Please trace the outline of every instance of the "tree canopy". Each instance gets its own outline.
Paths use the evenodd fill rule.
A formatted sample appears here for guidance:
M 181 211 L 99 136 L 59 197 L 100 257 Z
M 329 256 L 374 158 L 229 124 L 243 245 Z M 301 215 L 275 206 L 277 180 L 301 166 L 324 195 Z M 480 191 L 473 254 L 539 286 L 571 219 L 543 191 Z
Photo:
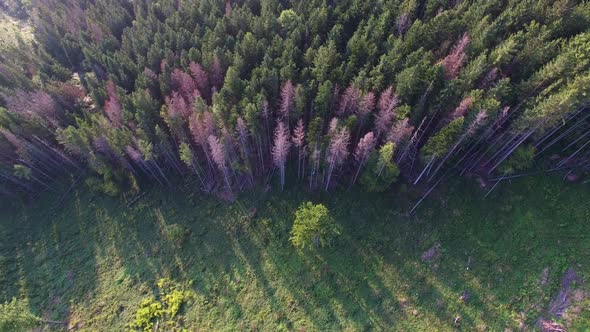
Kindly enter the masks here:
M 176 178 L 194 177 L 199 190 L 230 196 L 263 183 L 269 175 L 283 188 L 296 182 L 315 190 L 332 190 L 355 181 L 359 175 L 367 188 L 387 190 L 396 178 L 418 185 L 453 174 L 477 173 L 481 177 L 494 177 L 508 170 L 526 171 L 524 165 L 586 173 L 590 166 L 589 118 L 587 109 L 590 74 L 590 4 L 567 0 L 518 1 L 427 1 L 385 0 L 324 2 L 318 0 L 281 2 L 265 0 L 192 1 L 51 0 L 33 1 L 14 0 L 2 5 L 6 14 L 0 19 L 13 27 L 2 35 L 0 57 L 0 194 L 14 195 L 49 189 L 84 171 L 84 181 L 93 188 L 111 194 L 140 190 L 147 183 L 169 186 Z M 524 145 L 536 147 L 535 160 L 558 154 L 549 166 L 542 162 L 528 163 L 516 168 L 505 166 Z M 370 132 L 374 138 L 362 159 L 354 156 L 362 140 Z M 297 160 L 297 178 L 292 180 L 293 162 Z
M 304 249 L 312 247 L 323 247 L 328 245 L 336 236 L 340 234 L 340 229 L 331 216 L 328 209 L 322 204 L 314 204 L 310 202 L 306 202 L 299 207 L 295 214 L 295 218 L 291 232 L 290 240 L 293 245 L 300 249 Z

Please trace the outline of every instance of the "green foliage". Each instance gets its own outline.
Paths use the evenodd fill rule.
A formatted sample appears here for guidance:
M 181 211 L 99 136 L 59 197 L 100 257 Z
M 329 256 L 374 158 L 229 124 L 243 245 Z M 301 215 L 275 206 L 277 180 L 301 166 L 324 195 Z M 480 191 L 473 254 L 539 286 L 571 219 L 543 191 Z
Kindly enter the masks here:
M 369 157 L 366 168 L 362 174 L 360 180 L 363 187 L 370 192 L 382 192 L 388 189 L 396 180 L 400 172 L 399 169 L 393 160 L 395 145 L 391 142 L 389 142 L 380 148 L 378 152 L 374 151 Z
M 534 163 L 534 159 L 536 152 L 536 148 L 532 145 L 522 145 L 516 149 L 508 159 L 499 167 L 498 172 L 505 174 L 511 174 L 517 171 L 522 171 L 528 169 L 532 167 Z
M 330 81 L 325 81 L 319 85 L 318 90 L 314 102 L 316 109 L 320 116 L 325 116 L 329 114 L 332 95 L 333 86 Z
M 461 117 L 454 120 L 429 139 L 425 145 L 422 150 L 423 157 L 427 160 L 434 158 L 443 156 L 456 142 L 460 133 L 463 131 L 464 118 Z
M 3 304 L 0 304 L 0 332 L 13 332 L 28 331 L 40 325 L 40 319 L 31 312 L 28 306 L 28 302 L 25 300 L 17 300 L 16 298 L 12 298 L 12 300 Z
M 178 286 L 168 279 L 160 279 L 157 284 L 161 296 L 161 300 L 163 305 L 163 310 L 164 314 L 172 318 L 176 317 L 180 310 L 182 305 L 192 297 L 191 293 L 189 292 L 178 289 Z
M 154 330 L 154 326 L 157 320 L 163 316 L 163 311 L 162 304 L 158 302 L 153 298 L 145 298 L 141 303 L 136 313 L 134 322 L 129 325 L 130 329 L 148 332 Z
M 128 330 L 133 331 L 140 331 L 149 332 L 155 329 L 156 323 L 162 330 L 187 331 L 186 329 L 182 328 L 176 318 L 184 304 L 193 297 L 192 292 L 180 290 L 177 285 L 168 279 L 160 279 L 157 284 L 159 295 L 159 300 L 153 297 L 144 298 L 141 302 L 139 307 L 136 312 L 134 321 L 127 326 Z
M 153 99 L 150 95 L 147 90 L 136 90 L 131 96 L 131 102 L 135 111 L 135 119 L 138 123 L 141 129 L 151 138 L 153 137 L 153 128 L 152 126 L 156 121 L 159 114 L 159 109 L 157 101 Z
M 313 204 L 309 201 L 299 206 L 295 214 L 295 219 L 290 234 L 290 241 L 297 249 L 304 249 L 312 247 L 323 247 L 328 245 L 335 238 L 340 234 L 341 230 L 330 215 L 329 211 L 323 204 Z
M 193 164 L 193 160 L 194 156 L 192 150 L 188 144 L 184 142 L 182 142 L 179 148 L 180 158 L 188 167 L 194 167 Z
M 588 102 L 590 55 L 590 4 L 571 0 L 446 2 L 442 0 L 352 1 L 183 1 L 132 2 L 109 0 L 98 2 L 9 0 L 0 6 L 9 14 L 0 17 L 0 58 L 4 60 L 0 69 L 0 123 L 9 136 L 0 135 L 1 168 L 17 178 L 41 185 L 47 174 L 78 173 L 77 167 L 59 167 L 65 156 L 91 169 L 90 187 L 113 196 L 139 184 L 174 181 L 175 173 L 194 173 L 211 167 L 206 144 L 196 141 L 190 119 L 191 113 L 213 112 L 214 120 L 206 123 L 207 132 L 223 138 L 227 151 L 236 141 L 236 122 L 239 116 L 246 122 L 244 138 L 227 163 L 235 180 L 248 176 L 255 184 L 272 170 L 266 165 L 272 146 L 272 131 L 277 121 L 286 120 L 290 131 L 299 118 L 310 131 L 304 163 L 311 162 L 310 153 L 319 152 L 313 171 L 304 174 L 314 177 L 325 172 L 326 129 L 334 116 L 352 130 L 347 152 L 350 156 L 360 137 L 375 129 L 375 117 L 349 113 L 377 109 L 382 92 L 390 86 L 400 100 L 388 106 L 398 120 L 409 119 L 408 129 L 421 130 L 418 155 L 427 160 L 445 155 L 482 109 L 489 119 L 461 139 L 462 144 L 489 144 L 488 140 L 478 140 L 483 132 L 499 122 L 502 110 L 512 110 L 509 121 L 496 130 L 499 135 L 538 128 L 534 135 L 541 135 Z M 282 106 L 281 86 L 289 79 L 297 87 L 287 120 L 275 111 Z M 462 130 L 452 114 L 463 98 L 473 95 L 475 102 L 468 110 Z M 355 158 L 348 158 L 338 177 L 348 176 Z M 22 148 L 22 144 L 43 144 L 42 152 Z M 222 178 L 217 174 L 207 179 L 215 188 Z M 38 98 L 18 100 L 23 91 Z M 481 150 L 494 155 L 496 146 Z M 310 178 L 311 189 L 318 179 Z M 383 185 L 367 185 L 373 188 L 387 187 Z
M 189 234 L 189 230 L 178 224 L 175 223 L 171 224 L 166 224 L 163 231 L 165 238 L 179 247 L 183 245 L 187 238 Z
M 85 181 L 85 183 L 90 190 L 98 193 L 102 193 L 112 197 L 119 195 L 121 193 L 120 186 L 121 185 L 117 177 L 117 175 L 109 166 L 105 166 L 99 170 L 102 174 L 102 179 L 96 176 L 88 177 Z
M 133 321 L 143 299 L 151 299 L 165 307 L 156 282 L 166 275 L 180 292 L 189 292 L 170 326 L 165 318 L 156 318 L 160 331 L 196 330 L 229 331 L 248 329 L 264 331 L 297 330 L 301 329 L 322 331 L 378 329 L 395 324 L 396 329 L 411 331 L 450 330 L 455 316 L 462 316 L 459 329 L 473 331 L 485 328 L 490 331 L 517 330 L 523 322 L 532 329 L 559 289 L 559 281 L 565 269 L 571 267 L 582 277 L 590 275 L 590 256 L 588 188 L 583 183 L 565 185 L 561 177 L 544 174 L 501 182 L 485 199 L 479 186 L 463 179 L 451 179 L 440 184 L 411 217 L 405 214 L 416 201 L 407 198 L 423 195 L 410 185 L 387 193 L 371 193 L 353 188 L 347 191 L 315 194 L 342 228 L 337 247 L 297 255 L 288 239 L 295 210 L 310 197 L 310 191 L 293 189 L 280 193 L 259 191 L 240 195 L 232 205 L 194 192 L 157 187 L 148 189 L 141 200 L 128 208 L 119 200 L 89 192 L 79 185 L 52 216 L 45 209 L 55 204 L 55 193 L 47 191 L 25 207 L 5 200 L 0 201 L 0 233 L 5 240 L 0 245 L 0 294 L 7 300 L 21 292 L 29 299 L 29 309 L 88 331 L 125 331 Z M 154 208 L 160 209 L 165 220 L 190 228 L 194 237 L 179 249 L 163 238 L 159 223 L 153 220 Z M 560 321 L 570 331 L 584 330 L 590 323 L 588 299 L 571 307 L 572 321 Z M 443 253 L 440 261 L 425 263 L 420 260 L 422 253 L 439 242 Z M 247 233 L 234 231 L 234 226 L 252 214 Z M 545 268 L 549 270 L 549 283 L 544 286 L 538 283 Z M 459 299 L 464 289 L 472 296 L 466 304 Z M 539 306 L 523 319 L 522 309 Z M 586 283 L 580 283 L 575 290 L 589 291 Z M 63 330 L 65 326 L 53 325 L 46 330 Z
M 283 28 L 284 29 L 289 32 L 293 31 L 299 24 L 299 18 L 295 11 L 291 9 L 287 9 L 282 11 L 279 16 L 278 19 L 279 22 Z
M 14 175 L 18 178 L 27 180 L 31 179 L 32 172 L 31 169 L 23 165 L 17 164 L 15 165 L 14 166 Z
M 548 96 L 541 96 L 538 98 L 539 102 L 534 107 L 527 109 L 519 119 L 519 125 L 522 129 L 535 124 L 541 124 L 541 132 L 548 129 L 562 121 L 569 112 L 568 110 L 574 110 L 584 106 L 590 93 L 590 71 L 575 77 L 575 79 L 568 84 L 564 86 L 555 93 Z
M 413 104 L 417 102 L 419 97 L 428 89 L 430 85 L 435 83 L 442 73 L 440 66 L 433 65 L 432 55 L 423 49 L 421 49 L 409 55 L 406 61 L 407 65 L 395 78 L 397 92 L 405 102 Z
M 312 74 L 317 82 L 324 82 L 333 79 L 338 78 L 338 75 L 334 71 L 338 62 L 338 54 L 335 43 L 331 40 L 327 45 L 321 46 L 318 50 L 316 55 L 313 61 Z
M 373 129 L 379 113 L 388 124 L 386 109 L 415 129 L 417 150 L 405 155 L 404 165 L 418 153 L 423 164 L 449 156 L 447 167 L 463 153 L 488 153 L 463 159 L 488 161 L 517 132 L 541 135 L 561 124 L 580 126 L 551 149 L 561 149 L 585 132 L 589 119 L 563 121 L 590 101 L 590 4 L 586 1 L 561 0 L 417 1 L 330 1 L 308 0 L 276 1 L 142 1 L 4 0 L 0 6 L 9 15 L 18 15 L 22 21 L 0 15 L 0 168 L 3 177 L 0 193 L 22 192 L 43 184 L 61 192 L 61 173 L 89 174 L 85 181 L 91 189 L 114 196 L 148 182 L 162 185 L 126 209 L 116 199 L 86 193 L 83 187 L 73 186 L 60 211 L 41 213 L 27 207 L 13 213 L 0 208 L 0 294 L 3 299 L 27 295 L 31 310 L 56 317 L 81 317 L 85 330 L 121 331 L 132 310 L 140 304 L 132 329 L 172 331 L 186 327 L 209 330 L 266 330 L 357 331 L 391 329 L 412 331 L 461 329 L 469 331 L 535 329 L 562 272 L 570 263 L 586 278 L 588 271 L 589 254 L 587 189 L 582 182 L 563 188 L 546 179 L 519 181 L 520 187 L 504 188 L 504 181 L 482 202 L 481 192 L 466 185 L 440 185 L 412 219 L 403 217 L 409 200 L 424 194 L 409 186 L 391 188 L 401 171 L 393 161 L 395 145 L 383 142 L 387 133 L 379 131 L 378 142 L 361 175 L 362 193 L 317 194 L 328 207 L 305 205 L 291 232 L 291 241 L 298 249 L 325 245 L 340 232 L 343 244 L 336 250 L 317 251 L 312 255 L 294 255 L 285 238 L 292 216 L 285 215 L 311 194 L 293 189 L 281 194 L 241 193 L 237 205 L 219 204 L 179 180 L 190 172 L 203 171 L 205 187 L 235 189 L 252 188 L 273 173 L 269 154 L 273 146 L 272 131 L 278 121 L 285 121 L 291 132 L 297 119 L 305 120 L 305 146 L 286 163 L 294 174 L 294 160 L 301 156 L 306 178 L 297 182 L 313 189 L 326 171 L 331 119 L 351 130 L 351 141 L 342 152 L 347 162 L 334 172 L 342 183 L 350 177 L 358 139 Z M 500 165 L 499 172 L 508 175 L 534 166 L 533 136 Z M 206 153 L 211 151 L 194 133 L 219 136 L 226 151 L 219 171 Z M 293 110 L 285 120 L 277 111 L 282 107 L 281 87 L 287 79 L 297 86 Z M 436 241 L 445 249 L 443 263 L 423 264 L 418 257 Z M 183 286 L 158 285 L 157 295 L 142 300 L 160 275 L 173 275 Z M 190 115 L 196 113 L 204 119 L 207 111 L 214 114 L 205 131 L 193 130 Z M 400 103 L 379 103 L 382 92 L 392 85 Z M 584 314 L 569 325 L 568 330 L 581 330 L 590 325 L 586 309 Z M 538 287 L 538 274 L 547 266 L 551 271 L 550 287 Z M 454 110 L 469 95 L 475 100 L 456 120 Z M 236 142 L 237 117 L 245 119 L 244 142 Z M 486 110 L 486 122 L 471 132 L 471 125 L 479 111 Z M 154 208 L 170 217 L 170 222 L 152 223 Z M 261 217 L 244 217 L 244 206 L 259 208 Z M 460 53 L 453 46 L 463 35 L 471 40 Z M 13 98 L 22 91 L 39 92 L 33 100 Z M 195 296 L 199 304 L 184 313 L 182 307 Z M 463 289 L 474 295 L 466 304 L 458 299 Z M 360 112 L 339 114 L 343 102 Z M 472 255 L 475 263 L 466 274 L 465 263 Z M 197 295 L 185 293 L 195 279 Z M 347 96 L 344 92 L 351 85 L 360 90 Z M 169 103 L 174 94 L 182 94 L 175 106 Z M 585 141 L 562 152 L 571 154 Z M 452 63 L 454 75 L 442 74 Z M 2 196 L 0 204 L 17 203 Z M 180 82 L 173 72 L 187 73 Z M 108 81 L 115 82 L 116 91 L 109 91 Z M 373 109 L 365 118 L 362 106 Z M 55 196 L 38 201 L 55 203 Z M 461 322 L 452 326 L 453 317 L 461 317 Z M 480 134 L 494 130 L 491 139 Z M 110 121 L 114 113 L 124 121 Z M 406 147 L 407 134 L 398 148 Z

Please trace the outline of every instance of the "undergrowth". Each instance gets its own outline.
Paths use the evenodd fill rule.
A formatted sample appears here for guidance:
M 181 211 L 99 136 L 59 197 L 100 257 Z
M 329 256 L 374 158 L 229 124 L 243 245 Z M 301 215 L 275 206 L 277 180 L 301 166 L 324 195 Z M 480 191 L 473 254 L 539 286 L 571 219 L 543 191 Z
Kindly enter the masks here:
M 114 331 L 131 330 L 158 330 L 255 331 L 304 330 L 308 331 L 413 330 L 466 331 L 536 329 L 539 318 L 546 316 L 549 303 L 560 290 L 560 280 L 566 268 L 574 269 L 582 281 L 574 286 L 587 292 L 590 273 L 590 211 L 588 183 L 564 184 L 559 178 L 533 177 L 504 182 L 486 198 L 477 184 L 454 181 L 434 191 L 413 216 L 406 215 L 421 193 L 401 187 L 387 193 L 371 194 L 352 191 L 336 193 L 312 193 L 294 189 L 283 192 L 258 192 L 239 196 L 234 204 L 219 201 L 188 190 L 154 188 L 130 206 L 118 199 L 90 193 L 82 186 L 69 197 L 57 213 L 51 214 L 55 198 L 47 195 L 31 206 L 3 204 L 0 214 L 0 303 L 14 298 L 26 299 L 33 314 L 43 319 L 68 322 L 67 326 L 49 326 L 46 330 Z M 306 201 L 325 205 L 341 233 L 328 247 L 300 253 L 289 241 L 296 210 Z M 561 321 L 573 332 L 590 326 L 589 300 L 576 303 Z M 439 246 L 437 259 L 422 261 L 423 253 Z

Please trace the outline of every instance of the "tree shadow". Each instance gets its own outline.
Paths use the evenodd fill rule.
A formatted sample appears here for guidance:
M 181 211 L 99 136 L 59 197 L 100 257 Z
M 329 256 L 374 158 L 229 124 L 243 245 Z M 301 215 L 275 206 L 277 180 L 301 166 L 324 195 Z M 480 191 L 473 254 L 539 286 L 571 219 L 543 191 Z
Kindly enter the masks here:
M 48 197 L 41 197 L 38 203 L 32 205 L 22 205 L 7 215 L 8 219 L 2 218 L 2 223 L 8 231 L 8 236 L 4 238 L 0 251 L 3 257 L 9 257 L 1 263 L 4 276 L 0 280 L 0 302 L 8 301 L 11 297 L 27 298 L 32 312 L 45 319 L 68 322 L 70 314 L 70 303 L 77 300 L 94 291 L 97 281 L 95 272 L 97 263 L 95 258 L 96 242 L 86 235 L 91 219 L 86 208 L 81 205 L 82 199 L 76 194 L 60 214 L 49 214 L 52 200 Z
M 158 278 L 170 278 L 193 290 L 197 296 L 182 317 L 188 327 L 199 326 L 208 331 L 231 327 L 241 330 L 413 330 L 434 326 L 448 329 L 473 330 L 484 328 L 516 327 L 519 301 L 503 283 L 525 283 L 532 272 L 516 265 L 513 272 L 495 273 L 492 269 L 515 265 L 499 246 L 518 249 L 528 244 L 507 245 L 511 233 L 524 233 L 517 227 L 529 227 L 537 215 L 529 216 L 523 212 L 524 224 L 514 221 L 493 224 L 502 212 L 490 209 L 475 226 L 463 224 L 461 218 L 482 207 L 467 199 L 473 207 L 458 211 L 441 201 L 427 202 L 415 217 L 407 217 L 401 211 L 407 211 L 392 195 L 373 195 L 352 191 L 335 195 L 291 190 L 280 194 L 257 192 L 243 195 L 233 204 L 220 202 L 187 190 L 151 190 L 131 208 L 117 199 L 76 192 L 55 217 L 43 218 L 38 210 L 22 209 L 17 220 L 2 220 L 0 232 L 6 240 L 0 244 L 0 294 L 5 302 L 13 296 L 27 296 L 35 312 L 54 320 L 79 320 L 87 329 L 109 327 L 120 330 L 131 320 L 142 298 L 156 296 Z M 334 247 L 300 253 L 288 243 L 293 213 L 301 203 L 308 200 L 325 203 L 344 230 Z M 163 229 L 169 224 L 178 224 L 190 231 L 182 245 L 165 237 Z M 433 262 L 422 262 L 419 255 L 436 242 L 442 243 L 442 258 Z M 536 256 L 544 254 L 538 245 L 526 252 Z M 467 256 L 475 256 L 475 262 L 466 270 Z M 459 299 L 464 290 L 470 295 L 466 302 Z M 527 256 L 519 253 L 519 263 Z M 15 216 L 11 211 L 0 215 Z M 462 320 L 455 326 L 456 316 Z M 520 219 L 521 213 L 511 213 Z

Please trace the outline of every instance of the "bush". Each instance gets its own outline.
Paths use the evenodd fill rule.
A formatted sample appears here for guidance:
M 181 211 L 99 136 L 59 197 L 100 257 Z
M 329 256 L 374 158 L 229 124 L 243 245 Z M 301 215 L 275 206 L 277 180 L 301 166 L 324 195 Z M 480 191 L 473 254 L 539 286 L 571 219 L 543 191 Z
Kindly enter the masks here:
M 91 191 L 99 193 L 108 195 L 114 197 L 120 194 L 120 191 L 117 184 L 110 180 L 102 180 L 96 177 L 90 177 L 85 180 L 86 184 Z
M 181 225 L 175 223 L 173 224 L 165 225 L 163 232 L 167 240 L 173 242 L 177 246 L 182 246 L 188 235 L 190 231 Z
M 27 301 L 18 301 L 15 297 L 11 301 L 0 305 L 0 331 L 13 332 L 24 331 L 28 331 L 40 324 L 40 319 L 29 311 Z
M 295 215 L 295 220 L 290 235 L 290 241 L 296 248 L 303 249 L 311 246 L 320 247 L 328 245 L 336 236 L 340 234 L 340 228 L 329 214 L 329 210 L 324 205 L 320 204 L 315 205 L 308 201 L 300 206 Z
M 532 167 L 534 162 L 534 158 L 536 153 L 536 148 L 531 145 L 525 145 L 518 147 L 499 169 L 500 172 L 506 174 L 511 174 L 517 171 L 523 171 Z
M 159 300 L 153 297 L 145 298 L 141 303 L 135 315 L 135 319 L 132 323 L 128 325 L 128 330 L 133 331 L 153 331 L 155 326 L 156 322 L 160 321 L 160 326 L 163 330 L 184 331 L 175 319 L 179 313 L 183 304 L 193 297 L 193 293 L 179 289 L 179 287 L 169 279 L 160 279 L 157 284 L 159 291 Z
M 155 321 L 163 316 L 163 309 L 162 304 L 158 302 L 153 298 L 147 298 L 143 299 L 136 313 L 134 322 L 129 326 L 131 330 L 148 331 L 153 331 L 154 329 Z

